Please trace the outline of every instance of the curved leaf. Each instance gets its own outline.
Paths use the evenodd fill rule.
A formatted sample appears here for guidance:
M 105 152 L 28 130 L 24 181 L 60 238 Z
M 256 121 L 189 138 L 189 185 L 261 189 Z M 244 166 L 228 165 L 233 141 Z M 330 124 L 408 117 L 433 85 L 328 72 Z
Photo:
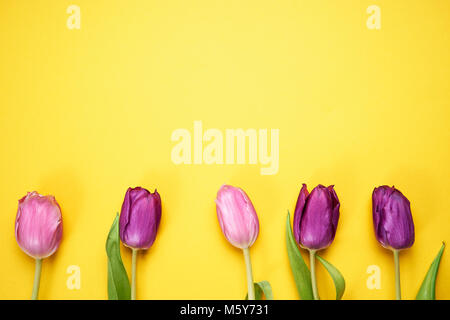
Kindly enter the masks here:
M 343 276 L 336 267 L 335 267 L 330 263 L 323 258 L 317 255 L 316 256 L 319 261 L 326 269 L 332 278 L 335 285 L 336 291 L 336 300 L 340 300 L 342 297 L 345 290 L 345 281 Z
M 262 281 L 260 282 L 254 283 L 255 293 L 255 300 L 263 300 L 263 296 L 264 297 L 268 300 L 273 300 L 273 295 L 271 286 L 269 282 L 267 281 Z M 248 295 L 247 293 L 245 300 L 248 300 Z
M 298 292 L 302 300 L 314 300 L 311 281 L 311 275 L 309 270 L 302 257 L 299 249 L 294 238 L 290 222 L 290 214 L 288 210 L 286 225 L 286 240 L 288 255 L 290 263 L 291 269 L 297 288 Z
M 443 243 L 437 255 L 433 261 L 424 279 L 416 297 L 416 300 L 436 300 L 435 293 L 435 288 L 437 275 L 440 263 L 441 258 L 445 247 L 445 243 Z
M 120 251 L 119 226 L 119 215 L 117 214 L 109 232 L 106 244 L 106 250 L 108 258 L 108 300 L 130 300 L 131 296 L 131 292 L 129 280 L 121 258 Z

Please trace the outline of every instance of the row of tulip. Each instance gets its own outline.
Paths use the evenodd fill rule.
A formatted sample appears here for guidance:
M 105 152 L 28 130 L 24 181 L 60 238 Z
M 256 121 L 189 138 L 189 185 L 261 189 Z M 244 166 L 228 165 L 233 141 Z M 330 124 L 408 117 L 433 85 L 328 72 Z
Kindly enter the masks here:
M 286 232 L 286 243 L 291 268 L 299 294 L 302 299 L 319 299 L 315 269 L 316 258 L 325 267 L 334 281 L 336 289 L 336 299 L 341 299 L 345 289 L 345 280 L 337 268 L 316 253 L 329 247 L 334 240 L 339 220 L 340 202 L 333 186 L 318 185 L 309 193 L 306 184 L 302 185 L 296 204 L 292 229 L 289 212 L 287 217 Z M 127 189 L 120 216 L 116 216 L 105 245 L 108 258 L 108 299 L 136 299 L 136 265 L 139 251 L 150 249 L 155 241 L 161 218 L 161 199 L 157 190 L 153 193 L 141 187 Z M 62 217 L 60 207 L 53 196 L 44 196 L 32 191 L 20 200 L 15 223 L 15 237 L 21 249 L 36 260 L 35 276 L 32 294 L 32 300 L 38 297 L 42 260 L 53 254 L 59 247 L 62 237 Z M 274 299 L 269 281 L 254 282 L 249 250 L 259 235 L 259 221 L 254 207 L 249 197 L 241 188 L 225 185 L 220 188 L 215 199 L 218 220 L 224 236 L 234 246 L 243 251 L 246 269 L 249 300 L 266 298 Z M 393 252 L 395 265 L 396 298 L 401 299 L 399 259 L 399 252 L 412 246 L 415 238 L 414 225 L 409 200 L 395 187 L 382 186 L 374 189 L 372 197 L 374 230 L 376 238 L 381 245 Z M 437 273 L 444 246 L 444 244 L 431 265 L 419 291 L 416 299 L 435 299 L 435 286 Z M 131 285 L 123 264 L 120 252 L 120 242 L 132 250 Z M 310 263 L 309 269 L 302 257 L 300 249 L 308 250 Z

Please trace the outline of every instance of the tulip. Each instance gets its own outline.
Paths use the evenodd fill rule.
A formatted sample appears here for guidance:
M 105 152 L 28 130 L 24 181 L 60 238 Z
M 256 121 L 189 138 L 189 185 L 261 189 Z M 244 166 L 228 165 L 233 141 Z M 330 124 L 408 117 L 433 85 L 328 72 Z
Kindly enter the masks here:
M 414 225 L 410 207 L 410 202 L 400 191 L 393 187 L 385 186 L 381 186 L 374 189 L 372 196 L 373 219 L 375 234 L 378 241 L 382 246 L 393 251 L 395 264 L 396 286 L 396 295 L 397 299 L 401 299 L 400 277 L 399 258 L 399 251 L 405 249 L 409 248 L 413 245 L 415 238 Z
M 136 297 L 136 266 L 138 250 L 145 250 L 151 247 L 155 240 L 161 217 L 161 201 L 160 196 L 156 190 L 152 193 L 145 189 L 140 187 L 128 188 L 121 210 L 119 222 L 119 230 L 121 241 L 128 247 L 132 248 L 132 278 L 131 297 L 134 301 Z
M 259 221 L 255 210 L 252 203 L 246 193 L 240 188 L 224 185 L 220 189 L 217 195 L 216 204 L 218 220 L 223 233 L 229 242 L 234 246 L 241 249 L 249 248 L 255 241 L 259 232 Z
M 223 185 L 217 193 L 216 204 L 216 208 L 218 220 L 223 233 L 227 240 L 234 246 L 243 250 L 246 268 L 248 287 L 248 300 L 255 300 L 252 269 L 249 249 L 253 244 L 258 236 L 259 230 L 259 221 L 255 210 L 252 203 L 246 193 L 240 188 L 227 185 Z
M 373 212 L 373 218 L 375 233 L 377 239 L 383 247 L 390 249 L 399 250 L 410 248 L 413 244 L 415 239 L 414 229 L 414 225 L 410 207 L 410 203 L 406 197 L 398 190 L 393 187 L 383 186 L 374 189 L 372 198 Z
M 294 216 L 293 226 L 295 239 L 300 246 L 309 250 L 313 293 L 316 300 L 319 298 L 317 288 L 315 272 L 315 256 L 317 251 L 324 249 L 330 246 L 334 239 L 339 218 L 339 213 L 340 203 L 333 186 L 326 187 L 322 185 L 316 186 L 309 195 L 306 184 L 303 184 L 297 200 Z
M 36 192 L 27 193 L 27 195 L 19 200 L 18 210 L 15 222 L 15 234 L 16 240 L 20 248 L 28 255 L 35 259 L 35 276 L 32 295 L 33 300 L 37 300 L 40 283 L 42 260 L 52 255 L 58 248 L 60 244 L 62 236 L 62 217 L 60 207 L 53 196 L 43 196 Z
M 151 247 L 156 237 L 161 217 L 161 201 L 160 196 L 156 190 L 152 193 L 145 189 L 140 187 L 135 188 L 128 188 L 121 210 L 119 225 L 120 238 L 125 245 L 131 248 L 145 250 Z

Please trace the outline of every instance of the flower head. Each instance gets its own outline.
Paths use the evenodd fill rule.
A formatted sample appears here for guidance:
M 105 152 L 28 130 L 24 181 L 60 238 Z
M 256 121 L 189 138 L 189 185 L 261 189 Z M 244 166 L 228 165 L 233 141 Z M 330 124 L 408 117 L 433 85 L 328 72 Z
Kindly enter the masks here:
M 119 222 L 119 230 L 121 241 L 128 247 L 136 249 L 147 249 L 151 247 L 156 237 L 161 217 L 161 201 L 160 196 L 156 190 L 152 193 L 145 189 L 140 187 L 128 188 L 121 210 Z
M 43 259 L 53 254 L 58 248 L 60 244 L 62 236 L 62 217 L 60 207 L 53 196 L 43 196 L 36 192 L 32 192 L 20 199 L 15 223 L 15 234 L 16 240 L 21 249 L 30 256 L 36 259 Z
M 339 218 L 339 213 L 340 203 L 333 186 L 326 187 L 321 185 L 316 186 L 309 195 L 306 184 L 303 184 L 296 205 L 294 217 L 294 236 L 297 242 L 303 247 L 314 250 L 318 250 L 326 248 L 331 244 L 334 239 Z
M 218 220 L 223 233 L 229 242 L 234 246 L 243 249 L 249 248 L 255 241 L 259 232 L 259 221 L 255 210 L 252 203 L 246 193 L 240 188 L 227 185 L 223 185 L 217 193 L 216 206 Z
M 410 202 L 400 191 L 393 187 L 385 186 L 381 186 L 374 189 L 372 197 L 373 217 L 374 228 L 376 237 L 382 246 L 398 250 L 408 248 L 413 245 L 415 238 L 414 225 L 410 207 Z

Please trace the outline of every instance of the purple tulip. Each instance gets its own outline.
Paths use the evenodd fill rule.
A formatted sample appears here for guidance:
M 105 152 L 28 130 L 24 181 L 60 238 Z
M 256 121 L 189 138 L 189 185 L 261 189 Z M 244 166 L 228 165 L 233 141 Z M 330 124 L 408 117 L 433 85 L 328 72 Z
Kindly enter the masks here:
M 119 228 L 121 241 L 127 246 L 134 249 L 146 249 L 150 248 L 155 240 L 161 217 L 161 201 L 160 196 L 156 190 L 152 193 L 145 189 L 140 187 L 135 188 L 128 188 L 121 210 L 119 222 Z
M 223 233 L 229 242 L 234 246 L 241 249 L 246 249 L 252 246 L 258 236 L 259 230 L 259 221 L 255 210 L 252 203 L 246 193 L 240 188 L 227 185 L 223 185 L 217 193 L 216 204 L 216 208 L 218 220 Z
M 60 244 L 62 236 L 62 217 L 60 207 L 53 196 L 43 196 L 36 192 L 33 192 L 20 199 L 15 224 L 15 234 L 16 240 L 21 249 L 30 256 L 36 259 L 43 259 L 53 254 L 58 248 Z
M 393 187 L 385 186 L 381 186 L 374 189 L 372 197 L 373 213 L 373 218 L 375 233 L 377 239 L 383 247 L 397 250 L 409 248 L 413 245 L 415 239 L 414 226 L 409 200 L 398 190 Z
M 309 195 L 306 184 L 303 184 L 296 205 L 294 217 L 294 236 L 299 245 L 305 248 L 313 250 L 320 250 L 328 247 L 334 239 L 339 218 L 339 211 L 340 203 L 332 185 L 328 187 L 321 185 L 316 186 Z

